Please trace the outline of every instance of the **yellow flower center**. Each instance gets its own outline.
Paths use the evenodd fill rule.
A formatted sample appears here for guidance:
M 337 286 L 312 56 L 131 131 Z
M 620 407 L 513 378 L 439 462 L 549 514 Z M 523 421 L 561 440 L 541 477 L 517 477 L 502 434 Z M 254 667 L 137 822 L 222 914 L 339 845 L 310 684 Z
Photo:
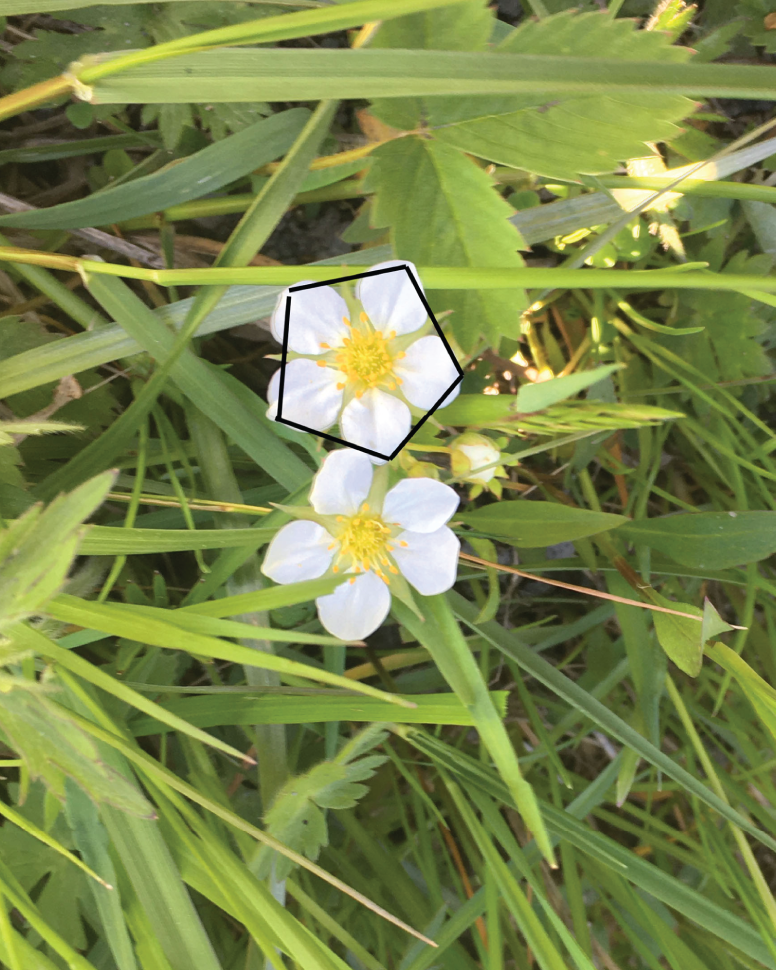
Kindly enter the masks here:
M 369 388 L 377 386 L 391 371 L 393 363 L 387 347 L 387 342 L 380 331 L 364 334 L 355 329 L 351 329 L 351 336 L 345 339 L 343 348 L 336 356 L 337 366 L 345 375 L 348 381 L 359 382 Z
M 371 571 L 388 584 L 390 580 L 385 571 L 395 574 L 399 571 L 393 564 L 387 554 L 393 551 L 393 547 L 389 544 L 395 530 L 385 523 L 380 515 L 370 511 L 368 504 L 363 502 L 360 512 L 353 516 L 336 516 L 340 528 L 330 548 L 340 547 L 333 565 L 333 571 L 337 573 L 343 570 L 357 573 Z
M 331 352 L 326 355 L 327 359 L 318 361 L 320 367 L 333 366 L 343 374 L 344 379 L 336 386 L 341 390 L 349 384 L 354 389 L 356 398 L 360 398 L 367 390 L 382 385 L 393 391 L 402 381 L 393 374 L 394 362 L 406 356 L 404 352 L 392 353 L 388 345 L 396 335 L 393 330 L 386 336 L 380 331 L 374 329 L 363 311 L 360 316 L 361 327 L 352 326 L 346 317 L 342 319 L 349 330 L 349 336 L 343 339 L 343 347 L 333 352 L 328 344 L 322 343 L 321 348 Z

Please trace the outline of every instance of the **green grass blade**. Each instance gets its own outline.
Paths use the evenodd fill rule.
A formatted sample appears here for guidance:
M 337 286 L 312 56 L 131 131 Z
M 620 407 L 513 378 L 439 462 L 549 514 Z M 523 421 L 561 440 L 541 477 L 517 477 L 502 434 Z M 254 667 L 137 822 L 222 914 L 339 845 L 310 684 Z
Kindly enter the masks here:
M 418 607 L 427 619 L 423 622 L 403 604 L 394 599 L 393 610 L 397 618 L 430 653 L 437 667 L 470 713 L 482 740 L 504 779 L 527 826 L 534 835 L 546 859 L 554 866 L 553 854 L 532 787 L 522 776 L 513 745 L 484 682 L 479 668 L 444 597 L 440 596 L 427 597 L 417 596 Z
M 139 354 L 143 347 L 130 337 L 120 325 L 113 323 L 90 332 L 76 334 L 0 361 L 0 385 L 7 396 L 122 358 Z M 273 311 L 282 286 L 231 286 L 216 308 L 198 327 L 195 336 L 204 336 L 269 316 Z M 375 263 L 391 258 L 392 252 L 389 246 L 381 246 L 320 261 L 311 265 L 337 267 L 330 275 L 338 275 L 339 268 L 350 263 Z M 179 331 L 193 304 L 193 297 L 159 308 L 154 315 L 169 329 Z M 85 308 L 93 315 L 85 318 L 84 327 L 95 313 L 90 306 Z
M 776 840 L 729 806 L 691 774 L 654 746 L 609 709 L 528 648 L 494 621 L 478 626 L 474 623 L 476 609 L 457 593 L 453 592 L 449 596 L 453 613 L 476 632 L 485 637 L 497 648 L 514 659 L 533 676 L 604 729 L 609 734 L 636 751 L 647 761 L 659 768 L 710 807 L 770 848 L 776 850 Z
M 244 758 L 244 753 L 190 725 L 185 721 L 98 668 L 75 653 L 64 649 L 29 626 L 21 625 L 14 630 L 14 641 L 23 649 L 28 649 L 36 652 L 133 707 L 166 724 L 171 729 L 180 731 L 238 759 Z
M 417 706 L 413 709 L 398 709 L 395 705 L 370 697 L 267 695 L 255 696 L 239 694 L 228 696 L 207 696 L 170 700 L 159 706 L 169 713 L 175 713 L 190 724 L 205 727 L 226 725 L 273 724 L 298 724 L 344 721 L 458 725 L 475 726 L 473 716 L 453 694 L 423 695 L 402 695 Z M 133 719 L 131 727 L 134 737 L 165 732 L 171 728 L 153 717 Z M 492 692 L 491 697 L 494 704 L 501 712 L 505 712 L 506 692 Z
M 280 657 L 256 651 L 212 637 L 185 631 L 171 623 L 115 608 L 114 604 L 99 604 L 63 594 L 47 605 L 47 612 L 58 620 L 90 629 L 102 629 L 107 633 L 170 649 L 179 649 L 197 656 L 212 657 L 240 664 L 274 670 L 278 672 L 330 684 L 337 687 L 364 693 L 400 707 L 411 708 L 413 703 L 401 697 L 389 694 L 318 668 Z
M 91 83 L 93 103 L 198 103 L 266 100 L 303 101 L 321 99 L 528 94 L 581 96 L 610 93 L 614 84 L 623 93 L 659 92 L 690 97 L 753 98 L 776 101 L 776 67 L 720 64 L 636 62 L 572 56 L 420 50 L 360 50 L 286 49 L 255 50 L 233 49 L 188 53 L 163 62 L 140 64 L 115 73 L 120 61 L 126 64 L 131 54 L 81 72 L 82 81 L 89 74 L 112 67 L 111 74 Z
M 77 200 L 42 209 L 0 216 L 0 226 L 34 229 L 67 229 L 110 225 L 142 214 L 160 211 L 172 205 L 193 200 L 216 191 L 285 154 L 294 142 L 310 116 L 305 109 L 289 109 L 264 118 L 248 127 L 158 171 Z

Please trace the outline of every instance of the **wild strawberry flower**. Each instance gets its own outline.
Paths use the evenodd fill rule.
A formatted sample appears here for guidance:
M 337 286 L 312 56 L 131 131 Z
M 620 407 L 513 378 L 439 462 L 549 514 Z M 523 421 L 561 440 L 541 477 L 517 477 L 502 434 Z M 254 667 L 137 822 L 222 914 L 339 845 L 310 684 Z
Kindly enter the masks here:
M 392 453 L 410 433 L 413 412 L 418 418 L 438 401 L 459 375 L 443 341 L 434 332 L 426 310 L 403 266 L 418 280 L 414 265 L 405 261 L 390 261 L 375 265 L 374 270 L 397 268 L 393 271 L 360 279 L 355 288 L 355 299 L 345 300 L 333 287 L 319 286 L 291 293 L 288 351 L 281 416 L 307 428 L 325 431 L 338 424 L 342 440 L 388 456 Z M 282 292 L 270 324 L 274 337 L 282 343 L 289 288 Z M 280 370 L 273 375 L 268 388 L 268 417 L 275 420 L 280 386 Z M 441 405 L 451 402 L 460 389 L 457 384 Z
M 319 618 L 326 631 L 344 640 L 358 640 L 377 630 L 389 612 L 392 594 L 414 607 L 407 582 L 424 596 L 446 591 L 455 583 L 460 542 L 446 524 L 458 508 L 459 498 L 453 489 L 436 480 L 421 478 L 404 479 L 387 491 L 388 466 L 375 467 L 365 454 L 346 448 L 329 453 L 314 479 L 310 495 L 311 508 L 284 508 L 298 519 L 282 527 L 271 541 L 261 568 L 264 574 L 277 583 L 286 584 L 340 574 L 345 581 L 330 594 L 316 599 Z

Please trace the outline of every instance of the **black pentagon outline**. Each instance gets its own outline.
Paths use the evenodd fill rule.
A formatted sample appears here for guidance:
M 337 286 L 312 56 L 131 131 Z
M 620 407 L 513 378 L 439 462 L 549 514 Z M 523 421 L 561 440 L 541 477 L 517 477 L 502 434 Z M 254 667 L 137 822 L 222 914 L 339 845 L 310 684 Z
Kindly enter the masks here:
M 327 440 L 387 461 L 396 457 L 409 441 L 440 406 L 445 397 L 463 380 L 464 373 L 408 265 L 390 267 L 313 283 L 296 285 L 288 288 L 288 295 L 286 301 L 282 347 L 280 384 L 278 397 L 276 421 L 299 430 L 319 436 Z M 288 351 L 288 344 L 290 323 L 291 293 L 385 274 L 402 270 L 406 272 L 416 292 L 459 375 L 443 393 L 437 401 L 427 412 L 410 430 L 408 434 L 390 455 L 386 455 L 329 434 L 282 417 L 282 407 Z

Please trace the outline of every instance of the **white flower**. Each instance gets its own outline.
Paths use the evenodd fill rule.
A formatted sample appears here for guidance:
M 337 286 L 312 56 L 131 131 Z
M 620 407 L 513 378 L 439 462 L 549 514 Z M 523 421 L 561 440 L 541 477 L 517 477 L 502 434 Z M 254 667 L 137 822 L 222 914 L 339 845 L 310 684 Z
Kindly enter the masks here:
M 425 335 L 428 314 L 405 270 L 406 265 L 417 282 L 414 264 L 403 261 L 388 261 L 372 268 L 396 270 L 360 279 L 354 292 L 364 310 L 351 313 L 348 303 L 331 287 L 322 286 L 282 293 L 271 321 L 273 335 L 282 344 L 289 296 L 291 301 L 288 335 L 288 360 L 286 364 L 281 417 L 310 429 L 325 431 L 337 424 L 343 440 L 386 456 L 392 455 L 410 433 L 413 407 L 418 412 L 430 409 L 460 375 L 439 335 Z M 276 419 L 281 370 L 275 372 L 268 387 L 268 417 Z M 459 394 L 458 384 L 443 401 L 442 407 Z
M 389 612 L 392 591 L 404 599 L 405 579 L 422 595 L 432 595 L 446 591 L 455 583 L 460 542 L 446 525 L 460 503 L 453 488 L 431 479 L 403 479 L 385 494 L 380 485 L 385 467 L 376 472 L 367 455 L 348 449 L 330 452 L 315 478 L 310 495 L 311 519 L 296 520 L 280 529 L 271 542 L 261 569 L 266 576 L 281 584 L 303 581 L 340 573 L 350 576 L 331 594 L 316 599 L 320 621 L 331 634 L 347 641 L 361 639 L 377 629 Z

